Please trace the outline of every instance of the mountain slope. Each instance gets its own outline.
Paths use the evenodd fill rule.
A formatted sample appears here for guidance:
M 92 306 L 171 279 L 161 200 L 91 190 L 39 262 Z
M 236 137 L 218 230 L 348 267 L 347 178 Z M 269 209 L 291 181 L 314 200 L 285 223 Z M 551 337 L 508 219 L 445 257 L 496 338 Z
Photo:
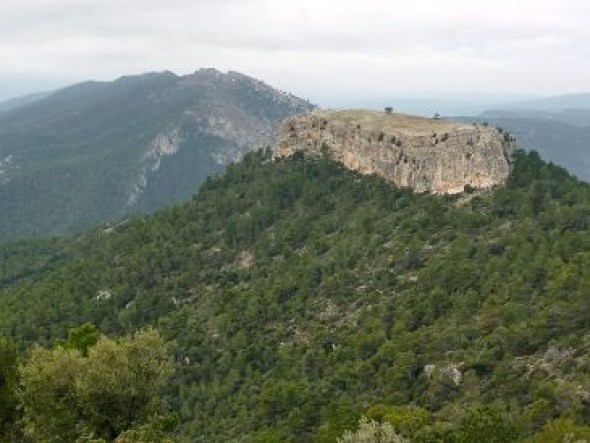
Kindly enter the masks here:
M 588 142 L 590 134 L 590 93 L 581 93 L 548 97 L 526 101 L 494 105 L 474 118 L 463 118 L 462 120 L 480 122 L 486 122 L 502 128 L 514 134 L 522 148 L 536 150 L 545 158 L 565 167 L 583 180 L 590 181 L 590 143 Z
M 590 126 L 590 109 L 571 109 L 549 110 L 523 109 L 502 109 L 496 110 L 492 109 L 481 113 L 480 117 L 491 118 L 519 119 L 542 120 L 548 123 L 559 122 L 568 125 L 582 128 Z
M 168 72 L 121 78 L 113 82 L 86 82 L 61 90 L 40 101 L 0 114 L 0 238 L 53 234 L 76 231 L 94 224 L 114 220 L 131 213 L 144 212 L 188 198 L 205 178 L 254 148 L 270 144 L 277 125 L 283 118 L 313 108 L 309 103 L 278 91 L 259 81 L 235 72 L 224 74 L 212 69 L 202 69 L 191 75 L 179 76 Z
M 590 112 L 582 110 L 551 112 L 522 110 L 504 111 L 498 110 L 483 113 L 480 117 L 463 117 L 458 120 L 481 123 L 486 123 L 503 129 L 514 135 L 520 148 L 537 151 L 546 159 L 566 168 L 581 179 L 590 182 Z
M 98 229 L 71 240 L 73 257 L 47 264 L 21 284 L 5 285 L 0 294 L 0 333 L 23 344 L 63 337 L 69 327 L 89 320 L 106 333 L 121 334 L 153 323 L 175 344 L 179 371 L 170 395 L 181 418 L 183 435 L 188 441 L 332 442 L 374 405 L 415 405 L 426 409 L 426 420 L 412 437 L 417 441 L 459 441 L 470 416 L 481 405 L 493 405 L 521 436 L 531 435 L 554 417 L 568 416 L 589 424 L 590 278 L 590 186 L 573 179 L 562 169 L 543 163 L 536 154 L 517 153 L 514 172 L 506 187 L 452 197 L 413 194 L 375 177 L 358 175 L 325 158 L 310 160 L 299 154 L 273 163 L 269 153 L 251 153 L 220 177 L 209 179 L 191 202 L 107 229 Z
M 5 100 L 0 102 L 0 112 L 3 112 L 12 110 L 41 100 L 50 96 L 53 92 L 38 92 Z
M 503 109 L 519 109 L 542 110 L 547 111 L 569 109 L 590 109 L 590 93 L 573 93 L 539 98 L 528 100 L 509 103 L 499 106 Z

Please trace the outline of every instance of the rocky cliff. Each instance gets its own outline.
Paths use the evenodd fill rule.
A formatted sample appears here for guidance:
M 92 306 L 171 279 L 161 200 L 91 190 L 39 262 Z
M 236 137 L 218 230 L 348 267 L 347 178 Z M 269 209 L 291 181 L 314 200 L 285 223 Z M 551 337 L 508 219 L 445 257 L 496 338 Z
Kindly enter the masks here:
M 289 156 L 299 150 L 316 156 L 324 151 L 347 167 L 365 174 L 377 174 L 401 187 L 410 187 L 419 192 L 446 193 L 450 194 L 462 192 L 467 185 L 474 188 L 488 188 L 505 182 L 511 170 L 510 158 L 515 146 L 514 140 L 508 135 L 495 128 L 384 112 L 351 110 L 343 111 L 330 111 L 322 110 L 289 118 L 281 124 L 274 148 L 274 157 Z

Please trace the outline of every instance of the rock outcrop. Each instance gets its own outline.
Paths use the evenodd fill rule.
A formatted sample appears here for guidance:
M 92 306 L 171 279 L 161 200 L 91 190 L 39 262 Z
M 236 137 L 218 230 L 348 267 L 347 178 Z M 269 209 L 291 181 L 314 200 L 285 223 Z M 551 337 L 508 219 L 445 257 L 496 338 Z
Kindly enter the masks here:
M 451 194 L 463 192 L 466 187 L 479 188 L 488 188 L 505 182 L 511 171 L 511 156 L 515 146 L 514 140 L 508 135 L 495 128 L 451 122 L 440 119 L 433 119 L 374 111 L 347 110 L 343 111 L 328 111 L 322 110 L 289 118 L 281 124 L 273 151 L 275 157 L 290 156 L 299 150 L 315 156 L 325 152 L 347 167 L 364 174 L 376 174 L 401 187 L 409 187 L 418 192 L 447 193 Z

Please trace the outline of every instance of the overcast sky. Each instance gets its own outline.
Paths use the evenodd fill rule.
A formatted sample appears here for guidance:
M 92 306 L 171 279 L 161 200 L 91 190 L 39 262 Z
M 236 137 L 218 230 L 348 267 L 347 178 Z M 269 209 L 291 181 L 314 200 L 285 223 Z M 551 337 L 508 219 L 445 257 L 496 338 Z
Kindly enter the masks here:
M 590 1 L 581 0 L 242 0 L 0 0 L 0 98 L 53 87 L 87 79 L 112 79 L 125 74 L 167 69 L 182 74 L 204 67 L 241 71 L 283 89 L 319 102 L 341 97 L 449 94 L 554 94 L 590 90 Z

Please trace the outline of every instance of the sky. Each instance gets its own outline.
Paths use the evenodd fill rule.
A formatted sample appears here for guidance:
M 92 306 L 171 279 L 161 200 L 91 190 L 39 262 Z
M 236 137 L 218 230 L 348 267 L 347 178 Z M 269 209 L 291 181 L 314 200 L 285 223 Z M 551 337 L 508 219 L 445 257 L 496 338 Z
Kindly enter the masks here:
M 239 0 L 0 0 L 0 99 L 25 93 L 54 88 L 89 79 L 108 80 L 127 74 L 166 70 L 186 74 L 205 67 L 239 71 L 320 104 L 398 96 L 415 97 L 436 95 L 445 97 L 494 100 L 516 95 L 549 95 L 590 90 L 590 2 L 584 0 Z

